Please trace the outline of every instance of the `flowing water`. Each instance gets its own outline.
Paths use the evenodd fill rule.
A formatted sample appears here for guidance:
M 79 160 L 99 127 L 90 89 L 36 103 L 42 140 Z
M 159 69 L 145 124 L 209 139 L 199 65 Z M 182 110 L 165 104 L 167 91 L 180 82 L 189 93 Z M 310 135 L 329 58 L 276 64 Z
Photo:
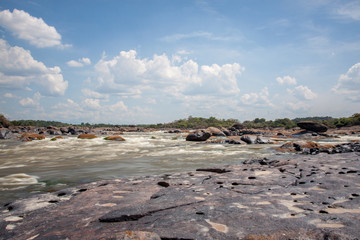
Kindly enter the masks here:
M 22 142 L 15 140 L 0 140 L 0 203 L 4 203 L 21 197 L 25 197 L 32 193 L 39 192 L 55 191 L 78 184 L 99 180 L 136 176 L 145 176 L 187 171 L 192 171 L 197 168 L 238 163 L 248 159 L 262 158 L 266 157 L 270 158 L 279 153 L 275 152 L 272 148 L 281 145 L 243 145 L 221 144 L 205 144 L 185 141 L 184 135 L 159 132 L 149 133 L 126 133 L 122 136 L 127 140 L 123 142 L 104 140 L 102 136 L 95 139 L 79 139 L 75 137 L 66 136 L 56 141 L 52 141 L 48 138 L 40 141 Z M 287 157 L 286 153 L 281 155 Z

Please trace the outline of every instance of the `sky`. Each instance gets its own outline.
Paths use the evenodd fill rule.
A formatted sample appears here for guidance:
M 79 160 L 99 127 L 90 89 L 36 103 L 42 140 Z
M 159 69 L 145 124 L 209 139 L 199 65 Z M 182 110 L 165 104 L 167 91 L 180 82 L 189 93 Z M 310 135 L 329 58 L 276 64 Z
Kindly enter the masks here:
M 269 120 L 311 116 L 347 117 L 360 112 L 360 0 L 276 0 L 272 1 L 254 0 L 26 0 L 1 0 L 0 8 L 0 112 L 11 120 L 27 119 L 60 121 L 74 124 L 83 122 L 123 124 L 164 123 L 189 117 L 213 117 L 225 119 L 251 120 L 258 117 Z

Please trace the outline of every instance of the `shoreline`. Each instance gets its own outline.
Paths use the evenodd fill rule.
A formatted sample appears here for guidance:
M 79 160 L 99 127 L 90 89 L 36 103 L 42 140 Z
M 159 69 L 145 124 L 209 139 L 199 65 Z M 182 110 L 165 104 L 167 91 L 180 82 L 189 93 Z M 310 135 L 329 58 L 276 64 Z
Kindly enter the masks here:
M 360 171 L 359 167 L 360 153 L 353 152 L 337 154 L 298 155 L 279 160 L 273 159 L 248 160 L 242 164 L 200 169 L 194 171 L 156 176 L 136 177 L 126 179 L 104 180 L 58 191 L 53 193 L 39 194 L 24 199 L 20 199 L 1 207 L 0 233 L 1 239 L 42 239 L 47 238 L 68 239 L 122 239 L 127 236 L 146 236 L 142 239 L 258 239 L 269 238 L 280 239 L 284 236 L 294 239 L 301 239 L 304 235 L 309 239 L 325 239 L 326 237 L 342 239 L 354 239 L 360 236 Z

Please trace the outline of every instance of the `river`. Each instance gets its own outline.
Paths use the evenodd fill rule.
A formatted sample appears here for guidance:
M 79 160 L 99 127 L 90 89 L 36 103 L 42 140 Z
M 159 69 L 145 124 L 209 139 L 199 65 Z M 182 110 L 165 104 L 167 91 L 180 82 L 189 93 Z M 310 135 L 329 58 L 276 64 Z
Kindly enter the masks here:
M 127 140 L 123 142 L 104 140 L 103 136 L 95 139 L 79 139 L 75 137 L 67 136 L 54 142 L 48 138 L 39 141 L 23 142 L 16 140 L 0 140 L 0 203 L 4 204 L 15 199 L 25 197 L 33 193 L 55 191 L 79 184 L 98 180 L 140 176 L 156 175 L 194 170 L 197 168 L 240 163 L 247 159 L 282 157 L 287 157 L 290 153 L 278 153 L 273 148 L 282 144 L 250 145 L 216 144 L 207 144 L 185 141 L 185 135 L 167 133 L 159 131 L 147 133 L 126 133 L 122 136 Z M 346 142 L 351 139 L 345 137 L 330 141 Z

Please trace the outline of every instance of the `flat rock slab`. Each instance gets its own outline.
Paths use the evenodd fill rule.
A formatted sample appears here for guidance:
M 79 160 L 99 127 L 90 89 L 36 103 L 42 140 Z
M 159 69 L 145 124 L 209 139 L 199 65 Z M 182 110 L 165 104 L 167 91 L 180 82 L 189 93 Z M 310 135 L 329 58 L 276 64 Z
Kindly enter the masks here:
M 242 164 L 212 168 L 204 168 L 185 173 L 157 176 L 112 180 L 96 182 L 52 193 L 34 195 L 26 199 L 21 199 L 2 206 L 0 216 L 0 239 L 164 239 L 348 239 L 360 239 L 360 153 L 328 154 L 323 153 L 318 155 L 306 155 L 290 156 L 286 159 L 273 160 L 263 159 L 246 161 Z

